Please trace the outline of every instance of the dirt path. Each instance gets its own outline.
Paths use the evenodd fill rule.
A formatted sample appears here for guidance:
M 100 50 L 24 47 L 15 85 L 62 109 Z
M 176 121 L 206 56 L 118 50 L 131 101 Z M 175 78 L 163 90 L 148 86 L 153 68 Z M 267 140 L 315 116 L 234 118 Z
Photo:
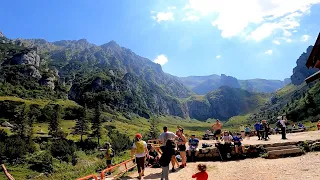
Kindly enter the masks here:
M 265 159 L 261 158 L 241 160 L 242 161 L 216 162 L 205 162 L 208 168 L 209 179 L 230 180 L 245 180 L 249 179 L 266 180 L 273 180 L 277 179 L 286 180 L 298 179 L 296 180 L 313 179 L 320 179 L 319 171 L 320 163 L 320 153 L 316 153 L 312 152 L 314 153 L 309 153 L 303 156 L 298 157 L 275 159 Z M 196 172 L 196 167 L 197 163 L 189 163 L 187 167 L 178 171 L 174 173 L 169 173 L 169 178 L 173 180 L 186 180 L 191 179 L 192 174 Z M 144 179 L 160 179 L 161 172 L 160 168 L 156 169 L 148 168 L 145 173 L 146 175 Z M 136 179 L 137 175 L 136 172 L 129 177 L 125 177 L 121 179 Z
M 320 179 L 319 169 L 320 165 L 320 153 L 309 153 L 303 156 L 298 157 L 275 159 L 265 159 L 261 158 L 251 159 L 247 159 L 239 161 L 219 162 L 204 162 L 208 168 L 209 179 L 230 180 L 245 180 L 249 179 L 266 180 L 270 180 L 279 179 L 284 180 L 301 179 Z M 244 140 L 244 144 L 266 144 L 282 142 L 313 140 L 320 139 L 320 131 L 311 131 L 313 132 L 308 132 L 289 134 L 287 136 L 288 140 L 280 140 L 281 136 L 279 135 L 272 135 L 269 141 L 258 141 L 257 137 L 253 137 L 249 140 Z M 173 180 L 183 180 L 192 179 L 191 177 L 196 171 L 196 167 L 198 163 L 188 163 L 186 168 L 180 169 L 174 173 L 170 173 L 169 178 Z M 145 174 L 146 175 L 144 179 L 160 179 L 161 175 L 161 168 L 154 169 L 152 168 L 147 168 Z M 122 179 L 136 179 L 138 173 L 133 173 L 127 177 L 123 177 Z M 213 145 L 214 141 L 205 141 L 203 140 L 199 143 L 209 143 Z

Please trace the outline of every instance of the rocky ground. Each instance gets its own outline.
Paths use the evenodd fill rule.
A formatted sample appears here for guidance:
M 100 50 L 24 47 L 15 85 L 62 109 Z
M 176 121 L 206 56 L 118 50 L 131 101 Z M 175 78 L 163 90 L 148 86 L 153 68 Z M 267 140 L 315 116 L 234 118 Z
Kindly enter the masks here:
M 209 179 L 230 180 L 245 180 L 249 179 L 264 180 L 273 180 L 277 179 L 286 180 L 298 179 L 296 180 L 309 179 L 320 179 L 319 171 L 320 161 L 320 152 L 314 153 L 309 153 L 303 156 L 287 158 L 275 159 L 265 159 L 261 158 L 251 159 L 247 159 L 239 161 L 219 162 L 204 162 L 207 166 L 208 170 L 207 171 L 209 175 Z M 196 171 L 196 167 L 198 163 L 189 163 L 186 168 L 180 170 L 174 173 L 169 173 L 169 179 L 178 180 L 183 180 L 192 179 L 191 177 Z M 144 179 L 160 179 L 161 173 L 161 169 L 152 169 L 150 168 L 146 170 L 146 175 Z M 136 179 L 138 173 L 134 173 L 129 177 L 125 177 L 121 179 Z
M 263 158 L 247 159 L 239 161 L 217 162 L 200 162 L 207 165 L 208 169 L 209 179 L 230 180 L 243 180 L 247 179 L 268 180 L 279 179 L 284 180 L 299 179 L 320 179 L 319 169 L 320 163 L 320 152 L 313 152 L 302 156 L 277 159 L 265 159 Z M 249 140 L 245 139 L 243 144 L 265 144 L 296 141 L 315 140 L 320 138 L 320 131 L 310 131 L 312 132 L 295 133 L 287 135 L 288 140 L 280 140 L 281 135 L 272 135 L 269 141 L 258 141 L 257 137 L 253 137 Z M 182 180 L 192 179 L 191 177 L 196 171 L 196 167 L 198 163 L 188 163 L 187 167 L 183 169 L 179 169 L 178 171 L 169 175 L 169 179 Z M 161 168 L 156 169 L 148 168 L 146 170 L 144 179 L 160 179 L 161 175 Z M 136 179 L 138 173 L 134 173 L 126 177 L 121 178 L 123 179 Z M 215 143 L 212 141 L 201 141 L 202 143 Z

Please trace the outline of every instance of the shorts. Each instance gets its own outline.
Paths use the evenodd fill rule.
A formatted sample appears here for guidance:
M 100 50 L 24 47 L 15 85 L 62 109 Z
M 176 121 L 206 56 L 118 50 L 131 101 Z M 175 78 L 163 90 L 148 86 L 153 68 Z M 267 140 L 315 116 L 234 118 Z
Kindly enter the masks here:
M 181 152 L 186 151 L 186 146 L 184 145 L 179 145 L 178 148 L 180 152 L 183 151 Z
M 214 136 L 219 135 L 220 135 L 222 131 L 220 130 L 222 129 L 219 129 L 214 132 Z
M 242 143 L 234 143 L 235 146 L 242 146 Z
M 252 133 L 249 132 L 245 132 L 245 135 L 250 135 Z
M 138 172 L 139 173 L 143 170 L 145 169 L 145 157 L 136 157 L 136 161 Z
M 199 151 L 199 150 L 198 146 L 196 149 L 189 147 L 189 149 L 187 150 L 192 151 Z
M 112 163 L 112 160 L 106 160 L 106 164 L 109 165 L 113 164 Z

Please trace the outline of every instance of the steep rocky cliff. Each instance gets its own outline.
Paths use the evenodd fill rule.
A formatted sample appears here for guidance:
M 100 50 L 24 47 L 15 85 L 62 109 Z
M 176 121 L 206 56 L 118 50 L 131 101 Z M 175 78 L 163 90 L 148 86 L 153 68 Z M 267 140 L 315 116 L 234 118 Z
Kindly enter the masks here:
M 300 57 L 298 58 L 296 62 L 297 66 L 293 69 L 293 73 L 291 77 L 291 80 L 294 85 L 299 85 L 303 83 L 306 78 L 316 72 L 317 72 L 317 69 L 309 69 L 306 67 L 306 63 L 309 57 L 312 50 L 313 46 L 309 46 L 306 51 L 307 52 L 302 53 Z

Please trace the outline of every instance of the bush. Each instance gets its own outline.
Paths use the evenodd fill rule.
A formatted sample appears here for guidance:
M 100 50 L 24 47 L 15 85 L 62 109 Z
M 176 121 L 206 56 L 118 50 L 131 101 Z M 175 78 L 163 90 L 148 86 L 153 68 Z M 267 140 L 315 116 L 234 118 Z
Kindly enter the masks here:
M 76 149 L 75 143 L 73 141 L 69 140 L 68 141 L 64 139 L 57 139 L 59 140 L 54 140 L 54 141 L 51 145 L 50 151 L 51 151 L 52 156 L 58 159 L 68 162 L 70 162 L 74 153 Z
M 32 143 L 30 144 L 27 143 L 25 139 L 23 139 L 19 136 L 15 136 L 10 136 L 5 139 L 5 141 L 1 141 L 0 144 L 1 149 L 0 150 L 0 156 L 4 156 L 5 157 L 10 161 L 11 161 L 23 158 L 29 152 L 33 152 L 34 150 L 34 146 L 33 148 Z
M 132 142 L 129 137 L 125 134 L 121 134 L 120 132 L 116 130 L 111 133 L 110 134 L 111 144 L 114 151 L 117 154 L 123 151 L 127 150 L 131 147 L 132 143 Z
M 90 139 L 86 139 L 82 142 L 76 142 L 77 147 L 82 149 L 84 151 L 94 150 L 98 145 L 98 143 L 94 141 L 93 141 Z
M 50 173 L 53 172 L 53 158 L 49 152 L 45 151 L 44 152 L 40 152 L 31 156 L 27 161 L 29 162 L 27 163 L 31 165 L 30 168 L 31 169 L 38 172 L 46 172 Z

